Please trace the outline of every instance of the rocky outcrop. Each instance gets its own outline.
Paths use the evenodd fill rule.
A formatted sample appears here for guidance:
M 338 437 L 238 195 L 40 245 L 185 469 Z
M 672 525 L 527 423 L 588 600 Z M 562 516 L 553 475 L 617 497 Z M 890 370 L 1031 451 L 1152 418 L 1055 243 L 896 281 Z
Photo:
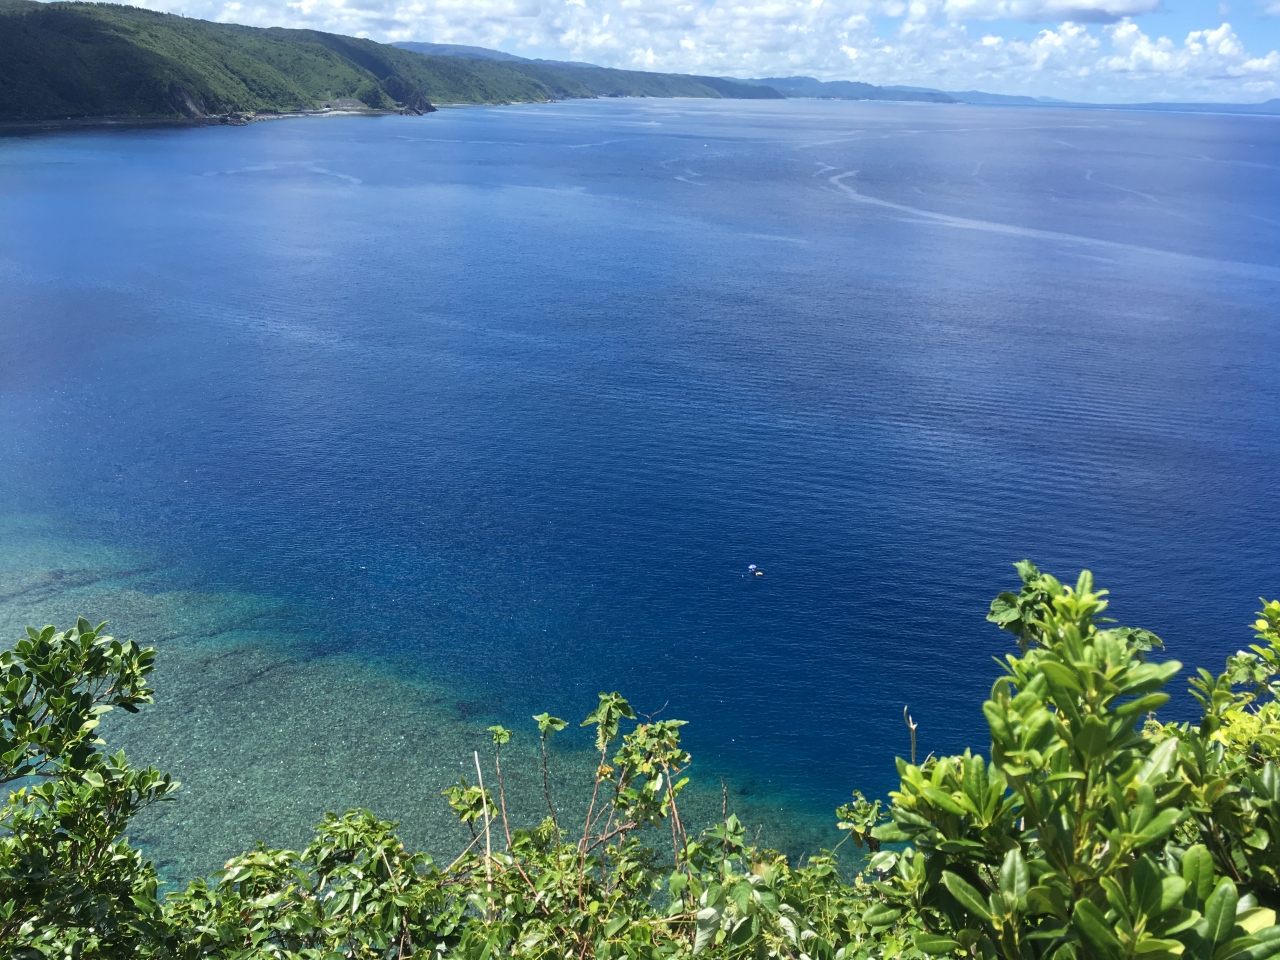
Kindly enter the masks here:
M 420 89 L 396 75 L 391 75 L 382 80 L 382 88 L 390 98 L 399 105 L 400 112 L 412 115 L 421 115 L 436 111 L 435 107 L 431 104 Z
M 175 81 L 169 84 L 168 91 L 168 100 L 175 110 L 186 117 L 196 119 L 209 117 L 210 113 L 199 93 L 182 84 Z

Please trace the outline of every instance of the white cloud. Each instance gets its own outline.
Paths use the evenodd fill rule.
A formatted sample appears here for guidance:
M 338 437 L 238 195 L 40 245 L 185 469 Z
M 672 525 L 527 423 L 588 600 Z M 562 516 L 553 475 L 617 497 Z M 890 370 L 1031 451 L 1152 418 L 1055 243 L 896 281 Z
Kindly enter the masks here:
M 496 47 L 527 55 L 588 61 L 618 67 L 733 76 L 813 75 L 821 78 L 1051 96 L 1098 101 L 1183 100 L 1253 100 L 1280 95 L 1280 52 L 1251 53 L 1229 24 L 1193 31 L 1182 41 L 1147 34 L 1129 16 L 1153 7 L 1158 0 L 141 0 L 148 5 L 192 16 L 251 24 L 307 27 L 386 40 L 425 40 Z M 1032 20 L 1051 16 L 1065 19 L 1028 37 L 988 28 L 970 33 L 965 21 L 996 17 Z
M 945 10 L 954 19 L 1008 19 L 1034 23 L 1072 21 L 1109 23 L 1125 18 L 1154 11 L 1159 5 L 1160 0 L 946 0 Z
M 1180 47 L 1163 37 L 1152 40 L 1132 22 L 1125 22 L 1108 29 L 1114 53 L 1104 61 L 1106 69 L 1118 73 L 1159 74 L 1184 80 L 1210 80 L 1220 77 L 1257 79 L 1274 82 L 1280 78 L 1280 52 L 1272 51 L 1264 57 L 1251 57 L 1229 24 L 1224 22 L 1218 29 L 1192 31 Z

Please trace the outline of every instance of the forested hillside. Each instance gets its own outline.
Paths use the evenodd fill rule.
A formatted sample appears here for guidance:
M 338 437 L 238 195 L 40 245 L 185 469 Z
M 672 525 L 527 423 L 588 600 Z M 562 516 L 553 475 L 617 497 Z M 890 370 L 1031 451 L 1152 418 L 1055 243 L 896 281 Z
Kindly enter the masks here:
M 371 41 L 314 31 L 218 24 L 121 5 L 0 0 L 0 120 L 36 120 L 99 116 L 182 117 L 313 109 L 326 99 L 354 98 L 375 109 L 431 110 L 431 103 L 539 102 L 562 98 L 602 96 L 777 97 L 776 92 L 713 79 L 588 68 L 551 69 L 540 65 L 430 56 Z

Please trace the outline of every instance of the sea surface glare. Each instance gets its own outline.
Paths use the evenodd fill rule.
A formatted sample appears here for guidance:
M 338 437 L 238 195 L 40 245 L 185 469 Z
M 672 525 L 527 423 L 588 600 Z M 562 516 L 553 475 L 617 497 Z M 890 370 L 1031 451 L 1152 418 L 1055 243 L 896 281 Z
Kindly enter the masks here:
M 133 831 L 174 878 L 209 872 L 255 839 L 299 845 L 324 810 L 359 804 L 404 821 L 407 839 L 446 856 L 458 837 L 440 795 L 499 721 L 516 730 L 509 769 L 529 823 L 541 819 L 532 712 L 582 719 L 601 690 L 621 690 L 641 712 L 686 719 L 697 809 L 718 819 L 724 776 L 732 805 L 791 851 L 835 841 L 831 811 L 855 787 L 883 797 L 908 746 L 903 704 L 919 723 L 920 755 L 988 745 L 980 706 L 1013 643 L 983 617 L 1023 556 L 1071 582 L 1086 565 L 1113 594 L 1113 615 L 1161 634 L 1172 658 L 1214 670 L 1249 641 L 1257 597 L 1280 593 L 1280 118 L 870 103 L 637 100 L 444 110 L 425 118 L 325 118 L 194 129 L 123 128 L 0 137 L 0 624 L 9 643 L 25 624 L 111 619 L 113 632 L 161 646 L 157 705 L 107 726 L 111 742 L 185 781 L 180 798 Z M 567 804 L 591 775 L 584 733 L 567 734 L 553 774 Z M 1190 713 L 1181 678 L 1172 711 Z

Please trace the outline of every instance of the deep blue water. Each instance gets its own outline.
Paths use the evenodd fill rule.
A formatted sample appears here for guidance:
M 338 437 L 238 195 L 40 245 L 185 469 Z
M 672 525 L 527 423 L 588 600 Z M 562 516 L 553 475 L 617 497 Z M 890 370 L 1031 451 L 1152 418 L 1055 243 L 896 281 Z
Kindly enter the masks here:
M 113 129 L 0 138 L 0 512 L 54 518 L 79 535 L 147 550 L 191 586 L 266 591 L 293 602 L 319 656 L 344 650 L 482 690 L 485 709 L 520 720 L 535 708 L 581 717 L 599 689 L 621 689 L 642 709 L 687 718 L 694 755 L 827 808 L 854 786 L 883 793 L 907 744 L 900 711 L 909 702 L 925 751 L 986 747 L 980 705 L 1010 644 L 983 617 L 990 598 L 1016 581 L 1010 563 L 1027 556 L 1066 579 L 1087 564 L 1113 593 L 1118 618 L 1156 630 L 1180 660 L 1212 667 L 1244 643 L 1258 594 L 1280 595 L 1280 121 L 1274 118 L 850 103 L 622 101 L 440 111 L 426 118 L 296 120 L 232 129 Z

